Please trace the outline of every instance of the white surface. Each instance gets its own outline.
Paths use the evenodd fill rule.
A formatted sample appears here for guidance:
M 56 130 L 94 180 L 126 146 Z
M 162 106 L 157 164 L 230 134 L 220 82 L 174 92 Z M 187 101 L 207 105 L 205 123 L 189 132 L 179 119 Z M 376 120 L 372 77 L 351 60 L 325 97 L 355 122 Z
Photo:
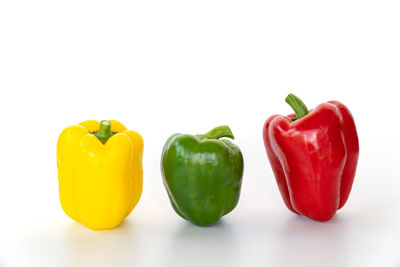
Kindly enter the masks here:
M 0 172 L 0 266 L 321 266 L 400 266 L 400 155 L 398 102 L 400 85 L 400 3 L 396 1 L 223 1 L 214 0 L 196 1 L 185 0 L 151 1 L 14 1 L 0 1 L 0 87 L 1 91 Z M 361 153 L 355 184 L 348 203 L 331 222 L 319 223 L 291 214 L 283 204 L 264 151 L 261 135 L 262 123 L 273 113 L 287 114 L 291 110 L 283 100 L 289 91 L 299 95 L 310 108 L 329 100 L 340 100 L 350 108 L 355 118 L 359 133 Z M 63 212 L 59 204 L 55 149 L 58 135 L 64 127 L 88 119 L 111 119 L 118 119 L 131 129 L 139 131 L 145 139 L 144 173 L 144 191 L 139 205 L 121 226 L 113 231 L 93 232 L 70 220 Z M 162 146 L 169 135 L 176 132 L 202 133 L 219 124 L 229 124 L 245 156 L 245 171 L 241 199 L 237 208 L 214 227 L 200 228 L 185 222 L 173 212 L 161 181 L 159 162 Z

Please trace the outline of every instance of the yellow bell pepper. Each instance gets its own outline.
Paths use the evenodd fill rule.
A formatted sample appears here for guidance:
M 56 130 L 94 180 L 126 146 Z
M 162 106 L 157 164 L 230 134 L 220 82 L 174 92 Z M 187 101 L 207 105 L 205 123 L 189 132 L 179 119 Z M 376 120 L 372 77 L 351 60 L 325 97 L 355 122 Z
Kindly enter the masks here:
M 93 120 L 89 120 L 76 125 L 68 127 L 60 134 L 57 145 L 57 160 L 60 201 L 63 209 L 68 216 L 74 220 L 82 223 L 87 227 L 94 230 L 115 228 L 129 215 L 140 199 L 142 191 L 143 179 L 142 159 L 143 149 L 143 139 L 136 131 L 127 130 L 125 126 L 119 122 L 114 120 L 100 122 Z

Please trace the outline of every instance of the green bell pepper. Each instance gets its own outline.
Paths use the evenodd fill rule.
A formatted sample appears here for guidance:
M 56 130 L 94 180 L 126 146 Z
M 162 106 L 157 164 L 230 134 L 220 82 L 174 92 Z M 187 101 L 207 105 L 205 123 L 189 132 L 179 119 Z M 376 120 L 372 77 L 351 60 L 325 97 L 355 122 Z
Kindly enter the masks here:
M 239 199 L 244 166 L 242 154 L 238 146 L 226 139 L 218 140 L 223 137 L 234 139 L 232 132 L 228 126 L 219 126 L 207 133 L 198 135 L 178 134 L 172 135 L 167 141 L 163 149 L 161 163 L 164 184 L 173 208 L 181 217 L 197 225 L 204 226 L 215 224 L 220 218 L 233 210 L 236 206 Z

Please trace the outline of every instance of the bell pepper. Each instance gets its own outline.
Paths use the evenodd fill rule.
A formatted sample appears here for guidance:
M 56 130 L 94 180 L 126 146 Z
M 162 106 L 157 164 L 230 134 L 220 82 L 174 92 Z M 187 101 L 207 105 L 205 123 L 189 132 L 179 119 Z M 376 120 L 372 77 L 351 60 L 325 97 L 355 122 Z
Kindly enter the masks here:
M 226 139 L 219 139 L 223 137 L 234 139 L 232 132 L 228 126 L 219 126 L 205 134 L 194 135 L 182 134 L 174 134 L 167 141 L 162 151 L 161 166 L 164 184 L 172 206 L 176 213 L 185 219 L 197 225 L 204 226 L 215 224 L 220 218 L 233 210 L 236 206 L 239 199 L 244 165 L 242 154 L 238 146 Z
M 359 143 L 354 119 L 346 106 L 336 101 L 331 101 L 321 104 L 309 112 L 304 103 L 296 96 L 289 94 L 285 101 L 294 109 L 295 113 L 288 116 L 273 115 L 265 123 L 263 129 L 263 137 L 267 154 L 283 200 L 289 210 L 295 213 L 320 221 L 326 221 L 331 219 L 338 209 L 342 208 L 348 199 L 353 184 L 359 153 Z
M 89 120 L 76 125 L 68 127 L 60 134 L 57 145 L 57 161 L 59 184 L 59 192 L 61 205 L 66 214 L 74 220 L 82 223 L 87 227 L 94 230 L 115 228 L 129 215 L 140 199 L 142 191 L 142 178 L 143 174 L 142 165 L 143 141 L 140 135 L 136 131 L 127 130 L 125 126 L 119 122 L 114 120 L 100 122 L 93 120 Z

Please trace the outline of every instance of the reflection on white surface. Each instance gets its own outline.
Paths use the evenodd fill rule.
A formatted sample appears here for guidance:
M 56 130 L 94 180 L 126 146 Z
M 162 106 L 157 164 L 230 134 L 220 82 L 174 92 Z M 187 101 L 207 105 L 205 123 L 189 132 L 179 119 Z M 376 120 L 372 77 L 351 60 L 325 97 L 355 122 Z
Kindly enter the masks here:
M 79 267 L 90 266 L 114 266 L 115 264 L 118 266 L 122 263 L 128 263 L 134 266 L 140 266 L 140 259 L 143 247 L 135 241 L 135 229 L 133 223 L 127 220 L 126 220 L 116 229 L 112 231 L 92 231 L 85 228 L 81 225 L 73 222 L 66 227 L 63 237 L 65 241 L 65 266 L 75 266 Z
M 163 220 L 159 221 L 158 215 L 146 214 L 139 214 L 127 220 L 117 229 L 109 231 L 92 231 L 73 221 L 55 224 L 50 228 L 37 225 L 18 236 L 18 255 L 24 255 L 13 259 L 10 266 L 83 266 L 242 266 L 323 266 L 332 267 L 361 266 L 365 267 L 379 266 L 396 267 L 399 262 L 398 240 L 400 236 L 398 231 L 399 217 L 387 216 L 390 208 L 379 211 L 372 218 L 369 213 L 353 214 L 337 214 L 332 221 L 322 223 L 285 212 L 244 212 L 223 220 L 211 227 L 197 227 L 170 213 L 162 214 Z
M 240 238 L 232 227 L 227 225 L 223 220 L 212 227 L 198 227 L 186 222 L 180 225 L 171 235 L 162 254 L 164 258 L 162 262 L 166 264 L 166 266 L 204 266 L 205 264 L 209 266 L 235 266 L 240 261 L 242 245 Z

